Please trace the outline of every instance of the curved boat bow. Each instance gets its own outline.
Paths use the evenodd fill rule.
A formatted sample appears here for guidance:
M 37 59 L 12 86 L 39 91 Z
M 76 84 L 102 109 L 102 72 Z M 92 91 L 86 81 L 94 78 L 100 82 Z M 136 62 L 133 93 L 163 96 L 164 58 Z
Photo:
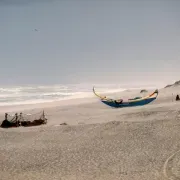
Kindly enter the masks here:
M 158 95 L 158 89 L 157 89 L 152 93 L 147 96 L 143 97 L 136 98 L 132 99 L 128 99 L 128 101 L 123 101 L 123 99 L 118 99 L 118 100 L 105 97 L 107 96 L 102 96 L 97 93 L 96 92 L 94 86 L 93 88 L 93 92 L 99 99 L 100 97 L 101 102 L 102 102 L 107 105 L 115 108 L 129 107 L 138 106 L 142 106 L 150 103 L 156 99 Z

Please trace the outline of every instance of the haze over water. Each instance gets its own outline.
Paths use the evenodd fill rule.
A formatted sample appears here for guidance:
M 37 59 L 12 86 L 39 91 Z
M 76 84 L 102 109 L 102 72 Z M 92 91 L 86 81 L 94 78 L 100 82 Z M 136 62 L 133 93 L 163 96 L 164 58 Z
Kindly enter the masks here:
M 125 88 L 142 87 L 147 86 L 160 87 L 177 80 L 179 75 L 180 41 L 180 1 L 171 0 L 173 1 L 165 0 L 151 1 L 145 0 L 113 1 L 79 1 L 75 0 L 59 1 L 54 0 L 50 1 L 38 0 L 34 1 L 22 0 L 1 0 L 0 3 L 0 74 L 0 86 L 6 89 L 1 89 L 1 95 L 4 96 L 4 90 L 7 95 L 7 87 L 24 89 L 37 87 L 33 90 L 39 92 L 38 87 L 41 86 L 52 87 L 51 93 L 58 91 L 58 93 L 65 93 L 58 90 L 60 85 L 70 88 L 74 85 L 79 88 L 78 92 L 87 92 L 81 88 L 84 83 L 88 86 L 88 91 L 90 91 L 93 85 L 99 85 L 106 84 L 106 86 Z M 58 89 L 54 89 L 54 85 L 58 85 Z M 42 93 L 47 93 L 45 89 Z

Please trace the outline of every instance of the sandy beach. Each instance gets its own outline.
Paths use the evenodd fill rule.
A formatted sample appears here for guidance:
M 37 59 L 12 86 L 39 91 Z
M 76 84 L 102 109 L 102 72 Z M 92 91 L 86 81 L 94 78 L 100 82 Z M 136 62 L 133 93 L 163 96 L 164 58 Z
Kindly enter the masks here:
M 180 160 L 180 145 L 179 141 L 180 137 L 180 102 L 175 101 L 176 94 L 180 92 L 180 87 L 172 87 L 164 89 L 160 89 L 158 98 L 153 103 L 140 107 L 113 109 L 101 103 L 96 97 L 81 99 L 76 99 L 58 102 L 32 105 L 14 106 L 1 107 L 0 111 L 2 121 L 4 118 L 4 112 L 13 113 L 17 111 L 25 113 L 35 114 L 44 109 L 48 119 L 48 124 L 39 127 L 0 129 L 0 179 L 3 180 L 63 180 L 121 180 L 157 180 L 180 179 Z M 111 95 L 125 98 L 140 95 L 137 89 L 132 91 L 125 91 Z M 59 125 L 65 122 L 69 125 Z

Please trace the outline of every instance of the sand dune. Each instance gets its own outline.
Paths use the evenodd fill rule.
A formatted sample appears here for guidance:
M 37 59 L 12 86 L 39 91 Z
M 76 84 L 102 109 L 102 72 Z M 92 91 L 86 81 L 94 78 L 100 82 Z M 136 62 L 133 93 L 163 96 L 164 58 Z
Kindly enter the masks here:
M 0 129 L 0 179 L 4 180 L 11 179 L 22 180 L 26 179 L 31 180 L 60 180 L 96 180 L 120 180 L 118 179 L 127 180 L 152 180 L 179 179 L 180 175 L 179 171 L 180 145 L 179 141 L 180 137 L 180 102 L 175 102 L 175 95 L 180 92 L 180 88 L 176 87 L 169 87 L 171 88 L 161 89 L 159 95 L 158 99 L 151 104 L 141 107 L 136 107 L 120 109 L 112 109 L 104 105 L 94 98 L 76 100 L 27 106 L 5 107 L 1 109 L 1 112 L 9 111 L 24 110 L 24 113 L 35 113 L 39 111 L 37 108 L 44 108 L 49 120 L 47 125 L 38 127 L 9 129 Z M 130 97 L 140 95 L 138 91 L 124 91 L 126 92 L 117 93 L 111 96 Z M 59 123 L 67 122 L 68 126 L 60 126 Z

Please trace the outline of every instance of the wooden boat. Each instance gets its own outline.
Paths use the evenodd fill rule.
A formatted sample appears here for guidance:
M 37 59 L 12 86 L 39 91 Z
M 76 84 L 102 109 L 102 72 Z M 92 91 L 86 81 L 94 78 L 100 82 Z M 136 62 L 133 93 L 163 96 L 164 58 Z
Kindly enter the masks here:
M 123 99 L 112 99 L 105 97 L 107 96 L 102 96 L 96 93 L 94 87 L 93 88 L 93 92 L 96 96 L 100 98 L 101 102 L 111 107 L 116 108 L 130 107 L 137 106 L 142 106 L 150 103 L 156 99 L 158 95 L 158 91 L 157 88 L 154 92 L 147 96 L 143 97 L 136 97 L 132 99 L 128 99 L 128 101 L 123 101 Z

